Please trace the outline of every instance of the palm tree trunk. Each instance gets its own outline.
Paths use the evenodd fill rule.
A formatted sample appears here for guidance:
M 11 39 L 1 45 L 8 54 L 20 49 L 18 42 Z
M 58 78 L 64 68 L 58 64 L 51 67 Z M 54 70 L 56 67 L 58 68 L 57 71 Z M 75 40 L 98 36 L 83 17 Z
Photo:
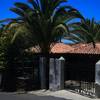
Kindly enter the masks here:
M 49 87 L 49 62 L 50 54 L 49 56 L 50 46 L 45 47 L 47 46 L 43 47 L 42 51 L 43 53 L 43 55 L 42 55 L 45 59 L 45 67 L 44 65 L 45 69 L 45 85 L 47 86 L 45 86 L 48 91 Z
M 46 89 L 49 89 L 49 54 L 46 54 L 45 58 L 46 56 Z

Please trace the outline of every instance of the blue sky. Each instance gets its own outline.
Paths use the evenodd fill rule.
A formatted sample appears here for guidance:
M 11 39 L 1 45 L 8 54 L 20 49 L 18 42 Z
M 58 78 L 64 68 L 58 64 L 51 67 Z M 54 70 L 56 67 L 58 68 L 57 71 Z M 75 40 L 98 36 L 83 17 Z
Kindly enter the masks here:
M 93 16 L 96 20 L 100 20 L 100 0 L 69 0 L 68 4 L 69 4 L 78 9 L 86 18 L 90 18 L 90 20 Z
M 100 0 L 68 0 L 68 3 L 66 4 L 69 4 L 73 6 L 73 7 L 78 9 L 86 18 L 90 18 L 90 20 L 93 16 L 96 20 L 100 20 Z M 17 15 L 12 12 L 8 10 L 10 9 L 8 8 L 13 7 L 14 2 L 18 1 L 16 2 L 20 1 L 21 2 L 25 2 L 28 0 L 0 0 L 1 1 L 0 4 L 0 20 L 5 18 L 9 18 L 16 17 L 16 16 Z

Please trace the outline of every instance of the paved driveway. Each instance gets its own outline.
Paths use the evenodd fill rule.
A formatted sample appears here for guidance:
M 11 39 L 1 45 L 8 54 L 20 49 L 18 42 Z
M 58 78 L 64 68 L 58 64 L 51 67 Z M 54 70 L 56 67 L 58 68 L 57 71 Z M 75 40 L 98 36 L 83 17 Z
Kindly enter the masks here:
M 0 100 L 72 100 L 70 99 L 65 99 L 51 96 L 39 96 L 28 94 L 23 94 L 9 93 L 0 93 Z

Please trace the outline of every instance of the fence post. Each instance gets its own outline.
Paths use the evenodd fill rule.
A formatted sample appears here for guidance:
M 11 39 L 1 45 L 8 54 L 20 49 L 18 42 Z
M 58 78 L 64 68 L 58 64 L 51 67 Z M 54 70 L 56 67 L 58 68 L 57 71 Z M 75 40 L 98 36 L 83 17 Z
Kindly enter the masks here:
M 63 57 L 61 57 L 58 59 L 50 58 L 50 68 L 49 81 L 49 89 L 54 91 L 57 90 L 64 89 L 64 63 L 65 61 Z
M 45 78 L 46 73 L 45 75 L 46 71 L 46 61 L 45 57 L 40 57 L 39 68 L 40 66 L 39 70 L 40 68 L 40 85 L 41 89 L 46 89 L 46 78 L 45 80 L 46 76 Z
M 95 89 L 96 97 L 100 98 L 100 60 L 96 63 L 95 70 Z

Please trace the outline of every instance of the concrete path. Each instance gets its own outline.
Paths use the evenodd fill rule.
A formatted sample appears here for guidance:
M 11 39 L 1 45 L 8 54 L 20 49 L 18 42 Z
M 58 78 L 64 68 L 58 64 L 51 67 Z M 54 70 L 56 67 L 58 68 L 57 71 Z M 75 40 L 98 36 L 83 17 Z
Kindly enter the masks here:
M 33 91 L 26 93 L 18 93 L 20 92 L 16 93 L 5 93 L 1 92 L 0 95 L 0 100 L 100 100 L 100 99 L 90 98 L 89 98 L 85 96 L 84 96 L 74 93 L 71 92 L 66 90 L 54 91 L 56 92 L 50 91 L 41 90 L 37 91 Z
M 65 99 L 51 96 L 38 96 L 31 94 L 24 94 L 10 93 L 0 93 L 0 100 L 65 100 Z M 69 100 L 69 99 L 68 98 L 68 100 Z
M 91 98 L 77 94 L 78 93 L 73 93 L 69 91 L 65 90 L 56 91 L 54 92 L 41 90 L 39 91 L 32 91 L 28 93 L 33 94 L 40 96 L 38 95 L 43 96 L 50 96 L 64 98 L 66 100 L 100 100 L 100 97 L 99 99 L 93 98 Z

